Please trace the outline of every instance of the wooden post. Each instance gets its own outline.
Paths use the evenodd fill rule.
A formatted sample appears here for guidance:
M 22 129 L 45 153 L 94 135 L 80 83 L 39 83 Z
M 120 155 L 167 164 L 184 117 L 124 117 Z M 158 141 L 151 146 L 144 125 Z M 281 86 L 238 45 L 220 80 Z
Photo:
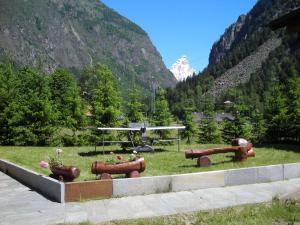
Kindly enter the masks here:
M 102 150 L 104 156 L 104 132 L 102 130 L 101 134 L 102 132 Z
M 129 136 L 132 147 L 135 148 L 133 137 L 134 135 L 132 131 L 129 131 Z
M 96 138 L 97 140 L 96 135 L 97 131 L 96 129 L 94 139 L 95 145 L 94 152 L 96 152 L 97 142 Z
M 178 141 L 177 139 L 178 143 L 178 153 L 180 150 L 180 139 L 179 128 L 177 131 L 178 137 Z

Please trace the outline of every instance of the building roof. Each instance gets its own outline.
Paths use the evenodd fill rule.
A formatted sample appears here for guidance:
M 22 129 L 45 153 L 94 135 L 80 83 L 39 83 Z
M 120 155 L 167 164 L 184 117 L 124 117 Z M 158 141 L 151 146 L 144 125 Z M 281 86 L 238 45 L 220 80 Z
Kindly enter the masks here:
M 300 32 L 300 8 L 296 8 L 298 9 L 293 10 L 286 14 L 270 22 L 268 26 L 273 30 L 276 30 L 280 28 L 286 27 L 288 33 Z

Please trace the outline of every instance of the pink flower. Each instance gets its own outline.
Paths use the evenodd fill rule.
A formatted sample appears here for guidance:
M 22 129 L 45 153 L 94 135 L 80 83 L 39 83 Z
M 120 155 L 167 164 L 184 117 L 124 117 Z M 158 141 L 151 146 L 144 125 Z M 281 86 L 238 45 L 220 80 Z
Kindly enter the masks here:
M 40 167 L 45 169 L 49 167 L 49 166 L 48 162 L 42 161 L 39 163 Z
M 117 155 L 116 158 L 121 161 L 122 159 L 123 161 L 124 157 L 120 155 Z

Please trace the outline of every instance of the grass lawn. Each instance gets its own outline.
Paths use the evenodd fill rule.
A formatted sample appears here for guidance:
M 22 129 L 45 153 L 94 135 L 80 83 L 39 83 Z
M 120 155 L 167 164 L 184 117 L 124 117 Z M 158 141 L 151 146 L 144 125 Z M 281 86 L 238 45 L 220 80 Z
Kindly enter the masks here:
M 211 147 L 220 147 L 220 145 L 205 145 L 193 144 L 191 145 L 181 145 L 181 152 L 177 152 L 177 145 L 169 146 L 157 147 L 157 151 L 153 153 L 142 153 L 146 161 L 146 170 L 142 174 L 142 176 L 150 176 L 165 175 L 206 171 L 258 166 L 285 163 L 300 162 L 300 146 L 286 145 L 279 145 L 255 147 L 256 157 L 254 158 L 249 158 L 244 162 L 232 162 L 231 160 L 230 153 L 224 154 L 212 155 L 211 157 L 213 164 L 211 167 L 203 168 L 196 167 L 196 160 L 185 159 L 184 150 L 189 149 L 203 149 Z M 101 146 L 97 148 L 97 152 L 94 152 L 94 146 L 88 147 L 63 147 L 62 160 L 65 165 L 73 165 L 79 167 L 81 170 L 81 176 L 76 180 L 86 180 L 95 179 L 95 175 L 91 174 L 90 169 L 92 162 L 97 161 L 104 161 L 110 157 L 109 151 L 114 151 L 118 154 L 122 155 L 127 159 L 131 151 L 125 152 L 117 150 L 118 146 L 111 146 L 105 147 L 106 152 L 103 154 Z M 47 160 L 47 157 L 54 154 L 55 147 L 2 147 L 0 149 L 0 158 L 5 159 L 17 164 L 46 175 L 50 175 L 50 170 L 40 168 L 38 163 L 42 160 Z
M 248 205 L 240 206 L 224 209 L 208 211 L 209 212 L 202 212 L 187 214 L 180 214 L 172 216 L 144 219 L 121 221 L 115 221 L 107 223 L 103 223 L 101 224 L 114 225 L 163 225 L 167 224 L 174 225 L 226 225 L 269 225 L 273 224 L 278 225 L 293 225 L 300 224 L 300 203 L 282 203 L 278 201 L 273 201 L 275 202 L 264 204 Z M 82 223 L 79 225 L 91 225 L 87 222 L 86 223 Z

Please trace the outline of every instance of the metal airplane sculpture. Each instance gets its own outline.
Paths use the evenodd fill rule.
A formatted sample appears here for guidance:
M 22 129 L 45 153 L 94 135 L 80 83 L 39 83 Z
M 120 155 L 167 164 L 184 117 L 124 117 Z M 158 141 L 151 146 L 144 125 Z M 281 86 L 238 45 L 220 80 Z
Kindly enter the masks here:
M 150 127 L 144 126 L 138 126 L 134 127 L 125 127 L 127 128 L 121 127 L 98 127 L 97 130 L 102 132 L 107 131 L 124 131 L 129 133 L 128 138 L 129 136 L 129 141 L 105 141 L 103 137 L 102 143 L 103 149 L 105 143 L 130 143 L 134 149 L 135 150 L 139 152 L 144 151 L 154 151 L 154 148 L 150 145 L 148 145 L 145 136 L 147 131 L 152 131 L 173 130 L 177 130 L 178 135 L 177 138 L 173 138 L 166 140 L 155 139 L 157 140 L 155 141 L 177 141 L 178 145 L 178 152 L 180 149 L 180 143 L 179 130 L 184 130 L 186 126 L 158 126 L 154 127 L 148 126 Z M 141 144 L 137 146 L 134 145 L 133 138 L 132 139 L 133 132 L 139 132 L 141 136 Z M 95 149 L 96 151 L 96 147 L 95 145 Z

